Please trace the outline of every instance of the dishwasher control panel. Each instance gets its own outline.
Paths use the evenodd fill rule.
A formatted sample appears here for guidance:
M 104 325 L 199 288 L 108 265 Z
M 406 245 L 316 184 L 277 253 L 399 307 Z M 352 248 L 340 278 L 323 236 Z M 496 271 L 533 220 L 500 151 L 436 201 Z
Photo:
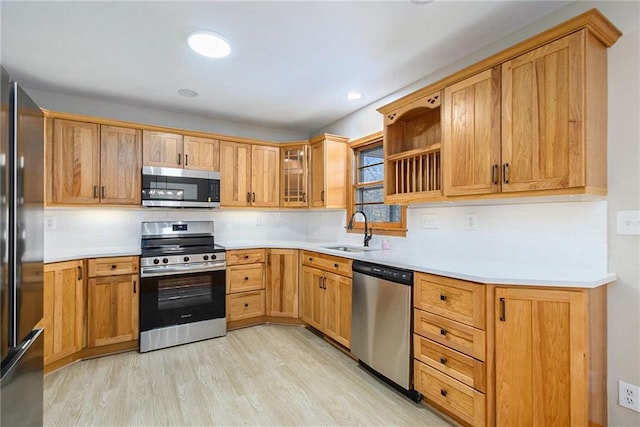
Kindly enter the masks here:
M 392 267 L 358 261 L 354 261 L 353 266 L 353 271 L 368 275 L 411 286 L 413 282 L 413 272 L 411 271 L 400 269 Z

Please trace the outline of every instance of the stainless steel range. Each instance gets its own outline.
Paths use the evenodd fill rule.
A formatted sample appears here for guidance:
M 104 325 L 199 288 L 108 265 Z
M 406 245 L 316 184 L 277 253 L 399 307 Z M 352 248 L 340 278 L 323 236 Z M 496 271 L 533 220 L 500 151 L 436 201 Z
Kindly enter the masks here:
M 141 279 L 140 308 L 140 351 L 143 352 L 226 335 L 225 285 L 226 255 L 224 248 L 214 243 L 214 226 L 212 221 L 193 221 L 189 222 L 142 222 L 140 270 Z

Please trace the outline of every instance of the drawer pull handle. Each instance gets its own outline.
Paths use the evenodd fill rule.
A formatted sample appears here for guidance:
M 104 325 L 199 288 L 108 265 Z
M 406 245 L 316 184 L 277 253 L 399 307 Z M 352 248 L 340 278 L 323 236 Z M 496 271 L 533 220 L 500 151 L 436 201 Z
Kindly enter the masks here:
M 335 263 L 334 266 L 335 268 L 339 268 L 339 264 L 337 263 Z
M 313 261 L 313 258 L 311 257 L 309 257 L 309 261 Z
M 245 277 L 244 279 L 245 281 L 249 280 L 249 277 Z
M 447 300 L 447 296 L 442 294 L 440 295 L 440 299 L 441 301 L 445 301 Z
M 442 390 L 441 388 L 440 393 L 443 397 L 446 397 L 448 393 L 447 390 L 443 389 Z
M 245 303 L 244 306 L 246 308 L 250 305 L 247 303 Z
M 444 365 L 446 365 L 447 361 L 448 361 L 447 358 L 443 357 L 440 359 L 440 363 Z
M 117 266 L 114 264 L 115 265 L 111 265 L 111 269 L 116 269 Z
M 441 327 L 440 332 L 440 334 L 444 336 L 446 336 L 448 331 L 446 329 L 442 329 Z
M 249 257 L 249 255 L 245 255 L 245 257 L 243 258 L 248 259 Z

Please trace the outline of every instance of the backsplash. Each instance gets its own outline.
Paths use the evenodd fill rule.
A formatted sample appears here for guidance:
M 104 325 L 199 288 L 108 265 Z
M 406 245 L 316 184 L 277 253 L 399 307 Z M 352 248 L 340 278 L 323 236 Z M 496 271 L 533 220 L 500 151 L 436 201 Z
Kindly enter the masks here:
M 559 269 L 576 269 L 598 273 L 607 273 L 607 201 L 586 202 L 575 202 L 474 206 L 410 207 L 408 211 L 408 232 L 406 238 L 374 235 L 370 245 L 379 248 L 383 239 L 389 240 L 392 249 L 407 251 L 419 251 L 426 257 L 433 255 L 454 257 L 460 261 L 486 261 Z M 164 209 L 70 208 L 46 208 L 44 217 L 55 218 L 55 229 L 45 229 L 45 260 L 65 258 L 67 253 L 114 254 L 139 251 L 140 241 L 140 222 L 145 221 L 178 220 L 214 220 L 216 242 L 224 243 L 257 240 L 270 240 L 339 242 L 362 245 L 362 234 L 345 233 L 345 210 L 327 211 L 293 211 L 219 210 L 213 211 Z M 437 215 L 437 229 L 422 228 L 422 215 Z M 474 214 L 476 229 L 468 229 L 468 214 Z

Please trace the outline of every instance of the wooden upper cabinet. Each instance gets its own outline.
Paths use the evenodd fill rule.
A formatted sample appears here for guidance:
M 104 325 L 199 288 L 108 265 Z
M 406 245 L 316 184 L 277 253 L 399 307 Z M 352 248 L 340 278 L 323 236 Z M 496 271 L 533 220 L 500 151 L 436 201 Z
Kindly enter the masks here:
M 146 166 L 151 166 L 183 168 L 183 135 L 162 132 L 150 131 L 144 130 L 143 135 L 143 164 Z
M 499 170 L 501 163 L 500 104 L 501 96 L 500 77 L 501 67 L 494 67 L 446 88 L 444 92 L 444 110 L 442 116 L 443 144 L 443 175 L 445 195 L 457 195 L 491 193 L 500 191 Z
M 53 171 L 52 190 L 52 203 L 94 204 L 99 202 L 100 172 L 100 130 L 98 124 L 55 119 L 51 158 Z
M 281 185 L 280 183 L 281 195 L 281 207 L 307 207 L 309 198 L 308 192 L 309 172 L 309 146 L 305 144 L 303 145 L 288 146 L 281 148 L 280 157 Z
M 220 145 L 221 155 L 221 206 L 227 206 L 246 207 L 250 206 L 257 207 L 279 207 L 279 147 L 255 145 L 222 141 Z
M 213 171 L 220 171 L 220 144 L 218 140 L 191 136 L 184 136 L 183 149 L 184 147 L 184 168 L 189 169 Z
M 224 141 L 220 142 L 221 160 L 221 206 L 234 206 L 245 207 L 250 205 L 251 195 L 251 146 L 247 144 Z
M 347 199 L 347 188 L 352 184 L 347 181 L 347 168 L 348 138 L 327 134 L 323 134 L 311 140 L 311 161 L 312 173 L 311 192 L 312 196 L 311 201 L 311 207 L 338 208 L 345 208 Z
M 101 130 L 101 160 L 100 199 L 102 203 L 125 204 L 139 205 L 141 201 L 141 178 L 142 156 L 142 135 L 140 130 L 102 125 Z
M 251 177 L 251 205 L 255 207 L 278 207 L 280 194 L 279 191 L 279 157 L 280 149 L 277 147 L 257 145 L 253 145 L 251 157 L 252 170 Z

